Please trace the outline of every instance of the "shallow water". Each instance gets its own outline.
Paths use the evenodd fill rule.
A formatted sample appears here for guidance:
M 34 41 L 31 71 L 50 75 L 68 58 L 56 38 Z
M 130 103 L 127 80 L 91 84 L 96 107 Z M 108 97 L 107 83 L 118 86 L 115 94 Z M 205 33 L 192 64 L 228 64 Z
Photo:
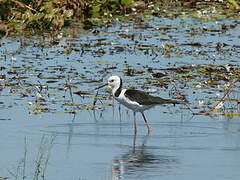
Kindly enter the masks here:
M 1 149 L 0 176 L 13 178 L 12 174 L 18 175 L 17 179 L 22 179 L 24 150 L 26 147 L 26 164 L 25 173 L 26 179 L 33 179 L 36 165 L 37 153 L 43 136 L 49 139 L 54 138 L 48 165 L 45 174 L 45 179 L 146 179 L 153 180 L 161 178 L 166 179 L 229 179 L 236 180 L 239 176 L 240 148 L 239 137 L 240 124 L 238 116 L 194 116 L 190 110 L 182 105 L 157 107 L 146 112 L 146 116 L 153 128 L 152 134 L 147 135 L 146 128 L 141 116 L 137 115 L 139 132 L 137 136 L 133 136 L 132 119 L 132 112 L 114 102 L 105 90 L 98 91 L 101 98 L 97 103 L 95 110 L 91 110 L 96 88 L 112 74 L 122 75 L 126 87 L 130 86 L 157 92 L 153 94 L 168 98 L 174 86 L 186 95 L 189 102 L 189 107 L 195 112 L 206 110 L 224 95 L 224 86 L 229 80 L 218 80 L 216 84 L 206 84 L 210 77 L 198 72 L 207 66 L 218 69 L 226 67 L 230 63 L 234 69 L 228 73 L 236 73 L 239 69 L 239 50 L 240 44 L 238 40 L 239 24 L 238 20 L 221 18 L 209 21 L 193 18 L 183 18 L 145 17 L 143 21 L 131 20 L 127 23 L 119 21 L 106 28 L 99 27 L 97 34 L 87 31 L 80 31 L 76 34 L 66 35 L 54 41 L 50 38 L 37 37 L 13 37 L 1 40 L 0 63 L 1 86 L 0 99 L 0 137 Z M 216 111 L 220 113 L 239 113 L 239 85 L 237 82 L 230 96 L 233 100 L 225 103 L 223 107 Z M 193 75 L 193 79 L 183 78 L 182 74 L 167 70 L 167 68 L 180 68 L 190 66 L 190 70 L 184 73 L 184 78 Z M 153 72 L 168 74 L 164 80 L 152 76 Z M 81 96 L 70 93 L 82 90 L 88 93 Z M 219 42 L 226 44 L 217 51 L 216 47 Z M 164 48 L 164 45 L 174 45 L 173 49 Z M 205 104 L 201 106 L 200 101 Z M 227 74 L 223 71 L 223 76 Z

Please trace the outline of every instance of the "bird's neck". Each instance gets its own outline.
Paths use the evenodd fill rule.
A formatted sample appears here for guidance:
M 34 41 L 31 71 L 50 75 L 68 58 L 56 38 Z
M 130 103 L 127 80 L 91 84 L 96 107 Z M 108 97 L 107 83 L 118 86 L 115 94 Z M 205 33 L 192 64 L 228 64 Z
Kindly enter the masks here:
M 112 93 L 114 97 L 119 97 L 120 93 L 121 95 L 122 87 L 122 81 L 120 78 L 120 83 L 117 87 L 116 85 L 112 90 Z
M 119 86 L 119 87 L 114 88 L 112 91 L 113 96 L 115 97 L 119 97 L 120 93 L 121 95 L 122 87 Z

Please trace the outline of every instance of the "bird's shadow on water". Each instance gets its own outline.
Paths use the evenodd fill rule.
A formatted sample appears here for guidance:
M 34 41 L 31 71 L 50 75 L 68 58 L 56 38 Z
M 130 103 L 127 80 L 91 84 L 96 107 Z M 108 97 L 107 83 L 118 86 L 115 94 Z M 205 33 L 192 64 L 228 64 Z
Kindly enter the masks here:
M 127 152 L 114 158 L 112 162 L 111 171 L 111 179 L 115 179 L 118 180 L 127 178 L 131 179 L 135 179 L 140 177 L 143 178 L 147 178 L 151 173 L 151 176 L 159 175 L 159 173 L 162 174 L 169 173 L 170 170 L 175 168 L 179 166 L 179 160 L 174 156 L 169 156 L 165 154 L 163 155 L 156 155 L 148 148 L 147 143 L 147 142 L 150 137 L 150 135 L 142 136 L 140 137 L 136 135 L 134 135 L 132 140 L 132 145 Z M 137 141 L 139 141 L 139 145 L 137 145 Z

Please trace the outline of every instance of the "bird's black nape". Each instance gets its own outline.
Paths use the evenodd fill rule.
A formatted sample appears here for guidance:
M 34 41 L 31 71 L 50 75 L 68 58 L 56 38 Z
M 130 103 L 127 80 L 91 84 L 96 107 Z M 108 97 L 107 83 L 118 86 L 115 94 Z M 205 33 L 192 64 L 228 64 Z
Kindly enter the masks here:
M 114 94 L 115 97 L 117 97 L 121 94 L 122 86 L 122 81 L 121 77 L 119 77 L 120 79 L 120 86 L 119 87 Z

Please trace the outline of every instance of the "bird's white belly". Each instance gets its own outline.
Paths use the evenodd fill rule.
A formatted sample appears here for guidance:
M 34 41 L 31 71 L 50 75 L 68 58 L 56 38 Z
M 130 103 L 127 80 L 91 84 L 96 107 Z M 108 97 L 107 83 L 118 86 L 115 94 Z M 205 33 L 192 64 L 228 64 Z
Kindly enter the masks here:
M 136 112 L 142 112 L 153 107 L 155 105 L 140 105 L 139 103 L 131 101 L 121 94 L 119 97 L 114 97 L 117 101 L 125 106 L 130 109 Z

